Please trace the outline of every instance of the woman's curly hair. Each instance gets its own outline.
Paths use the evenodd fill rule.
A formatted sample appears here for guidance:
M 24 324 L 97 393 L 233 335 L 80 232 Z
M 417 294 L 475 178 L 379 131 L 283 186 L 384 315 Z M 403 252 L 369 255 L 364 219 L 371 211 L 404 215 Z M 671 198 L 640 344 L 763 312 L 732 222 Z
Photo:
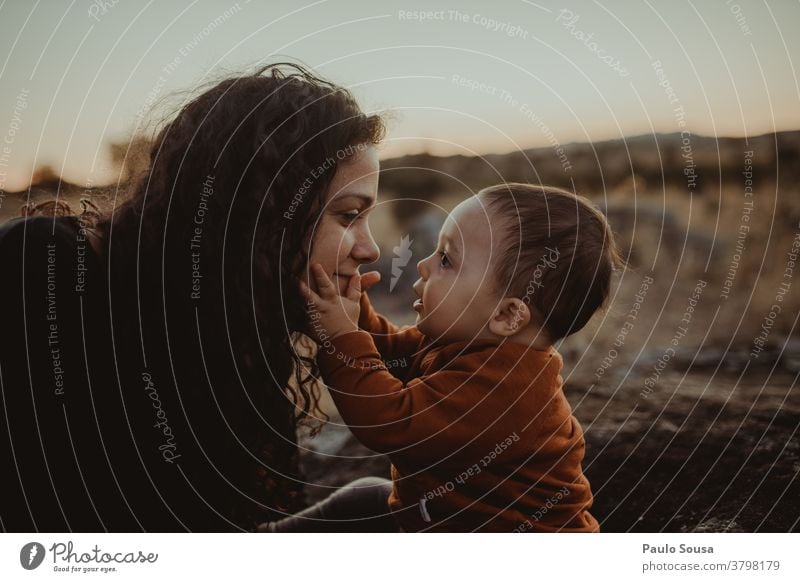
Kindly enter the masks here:
M 185 105 L 154 137 L 147 169 L 132 180 L 124 202 L 96 223 L 103 237 L 117 354 L 122 342 L 133 371 L 146 368 L 162 375 L 160 382 L 174 386 L 174 407 L 184 412 L 186 425 L 204 454 L 225 482 L 221 510 L 237 527 L 250 528 L 254 522 L 297 510 L 302 504 L 302 488 L 297 469 L 296 427 L 303 418 L 324 416 L 318 406 L 317 370 L 312 358 L 295 350 L 296 338 L 306 325 L 306 309 L 296 286 L 308 259 L 308 241 L 336 168 L 356 146 L 379 143 L 385 128 L 380 116 L 363 114 L 350 92 L 318 77 L 299 65 L 279 63 L 262 67 L 253 74 L 223 80 Z

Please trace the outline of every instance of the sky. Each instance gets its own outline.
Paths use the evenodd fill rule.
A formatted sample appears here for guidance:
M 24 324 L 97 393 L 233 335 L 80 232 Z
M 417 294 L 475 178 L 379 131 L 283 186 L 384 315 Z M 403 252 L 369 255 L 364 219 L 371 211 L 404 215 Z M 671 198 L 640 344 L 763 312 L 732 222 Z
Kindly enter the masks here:
M 108 143 L 125 140 L 215 81 L 277 60 L 296 60 L 355 93 L 364 111 L 390 112 L 389 133 L 381 154 L 383 158 L 418 152 L 467 155 L 508 152 L 517 149 L 681 131 L 708 136 L 743 136 L 800 128 L 800 37 L 800 1 L 678 0 L 535 2 L 525 0 L 432 2 L 321 0 L 314 2 L 252 1 L 6 0 L 0 6 L 0 188 L 10 191 L 27 185 L 35 168 L 50 164 L 68 180 L 86 185 L 106 182 L 113 176 Z

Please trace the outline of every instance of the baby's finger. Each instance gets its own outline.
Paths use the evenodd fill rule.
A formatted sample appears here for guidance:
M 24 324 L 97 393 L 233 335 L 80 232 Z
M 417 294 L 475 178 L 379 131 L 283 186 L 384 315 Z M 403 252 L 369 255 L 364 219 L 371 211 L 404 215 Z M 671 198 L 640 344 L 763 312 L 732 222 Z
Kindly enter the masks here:
M 314 263 L 312 269 L 319 292 L 320 297 L 327 299 L 333 298 L 338 295 L 336 287 L 328 276 L 327 274 L 319 263 Z
M 360 298 L 362 290 L 361 281 L 361 277 L 357 272 L 349 280 L 347 288 L 345 292 L 345 297 L 353 301 L 358 302 Z
M 311 302 L 317 304 L 320 302 L 320 297 L 312 290 L 302 281 L 299 281 L 299 289 L 301 294 L 307 302 Z
M 361 288 L 362 292 L 366 292 L 380 281 L 381 277 L 380 273 L 377 271 L 372 271 L 361 275 Z

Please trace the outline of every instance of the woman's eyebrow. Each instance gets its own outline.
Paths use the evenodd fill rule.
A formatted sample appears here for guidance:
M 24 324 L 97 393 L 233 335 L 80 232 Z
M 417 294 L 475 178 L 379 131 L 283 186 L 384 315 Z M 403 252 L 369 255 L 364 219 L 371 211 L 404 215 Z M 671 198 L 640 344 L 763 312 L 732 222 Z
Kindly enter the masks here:
M 344 201 L 347 201 L 348 198 L 355 198 L 359 200 L 365 207 L 370 207 L 375 203 L 375 199 L 371 196 L 365 194 L 353 193 L 345 193 L 337 196 L 333 203 L 334 204 L 338 204 Z

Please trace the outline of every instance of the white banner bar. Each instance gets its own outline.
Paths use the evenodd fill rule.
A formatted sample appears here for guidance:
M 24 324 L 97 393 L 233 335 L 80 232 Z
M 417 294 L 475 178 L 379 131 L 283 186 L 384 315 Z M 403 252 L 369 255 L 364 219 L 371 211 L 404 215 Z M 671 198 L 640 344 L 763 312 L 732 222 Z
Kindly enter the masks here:
M 323 580 L 327 582 L 380 581 L 406 581 L 412 576 L 426 579 L 499 581 L 540 579 L 577 580 L 583 579 L 642 580 L 800 580 L 800 537 L 796 534 L 595 534 L 522 535 L 510 534 L 439 534 L 417 535 L 389 534 L 4 534 L 0 536 L 0 580 L 161 580 L 190 576 L 202 579 L 242 580 L 256 575 L 261 580 Z

